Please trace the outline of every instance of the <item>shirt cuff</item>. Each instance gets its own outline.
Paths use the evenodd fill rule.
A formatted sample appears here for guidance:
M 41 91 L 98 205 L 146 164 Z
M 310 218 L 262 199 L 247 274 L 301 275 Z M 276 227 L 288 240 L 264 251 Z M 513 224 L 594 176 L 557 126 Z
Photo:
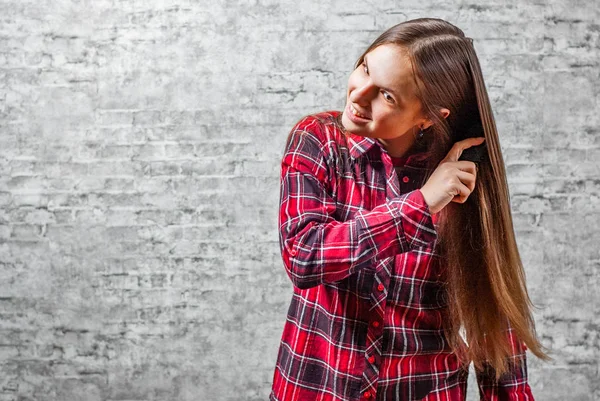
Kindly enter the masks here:
M 437 233 L 431 212 L 420 190 L 417 189 L 399 198 L 394 203 L 394 216 L 401 225 L 405 240 L 407 241 L 409 248 L 413 249 L 428 246 L 432 243 L 437 240 Z

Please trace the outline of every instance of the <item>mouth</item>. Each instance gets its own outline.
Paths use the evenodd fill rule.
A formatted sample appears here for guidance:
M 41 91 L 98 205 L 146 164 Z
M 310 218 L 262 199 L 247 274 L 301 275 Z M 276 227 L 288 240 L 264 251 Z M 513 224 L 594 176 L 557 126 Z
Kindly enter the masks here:
M 352 104 L 348 104 L 348 110 L 351 116 L 358 120 L 367 120 L 365 121 L 371 120 L 370 116 L 369 116 L 365 113 L 361 112 L 355 108 Z

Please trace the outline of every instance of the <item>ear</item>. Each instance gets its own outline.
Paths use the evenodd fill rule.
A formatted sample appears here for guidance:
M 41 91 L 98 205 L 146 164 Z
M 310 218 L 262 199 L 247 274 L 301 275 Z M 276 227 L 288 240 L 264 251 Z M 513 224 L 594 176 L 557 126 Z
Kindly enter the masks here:
M 440 111 L 440 113 L 444 119 L 445 119 L 449 116 L 450 112 L 447 108 L 441 108 Z M 421 127 L 421 129 L 426 129 L 430 127 L 433 123 L 431 120 L 427 119 L 423 124 Z
M 447 108 L 441 108 L 440 111 L 440 113 L 443 117 L 445 119 L 449 116 L 450 112 Z

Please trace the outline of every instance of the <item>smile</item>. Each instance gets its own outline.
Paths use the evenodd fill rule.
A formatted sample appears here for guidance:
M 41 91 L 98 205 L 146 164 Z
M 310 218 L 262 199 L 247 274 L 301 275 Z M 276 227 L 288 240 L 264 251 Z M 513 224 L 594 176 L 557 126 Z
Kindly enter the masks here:
M 361 113 L 357 110 L 350 104 L 349 108 L 352 114 L 358 117 L 365 119 L 369 119 L 369 117 Z

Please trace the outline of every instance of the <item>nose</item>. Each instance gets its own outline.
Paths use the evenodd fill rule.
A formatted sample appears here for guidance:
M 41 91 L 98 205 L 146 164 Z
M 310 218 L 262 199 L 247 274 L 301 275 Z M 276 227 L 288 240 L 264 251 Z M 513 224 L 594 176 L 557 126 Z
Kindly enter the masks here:
M 370 80 L 365 82 L 364 82 L 356 87 L 350 94 L 350 99 L 352 102 L 362 106 L 366 106 L 371 100 L 374 87 Z

